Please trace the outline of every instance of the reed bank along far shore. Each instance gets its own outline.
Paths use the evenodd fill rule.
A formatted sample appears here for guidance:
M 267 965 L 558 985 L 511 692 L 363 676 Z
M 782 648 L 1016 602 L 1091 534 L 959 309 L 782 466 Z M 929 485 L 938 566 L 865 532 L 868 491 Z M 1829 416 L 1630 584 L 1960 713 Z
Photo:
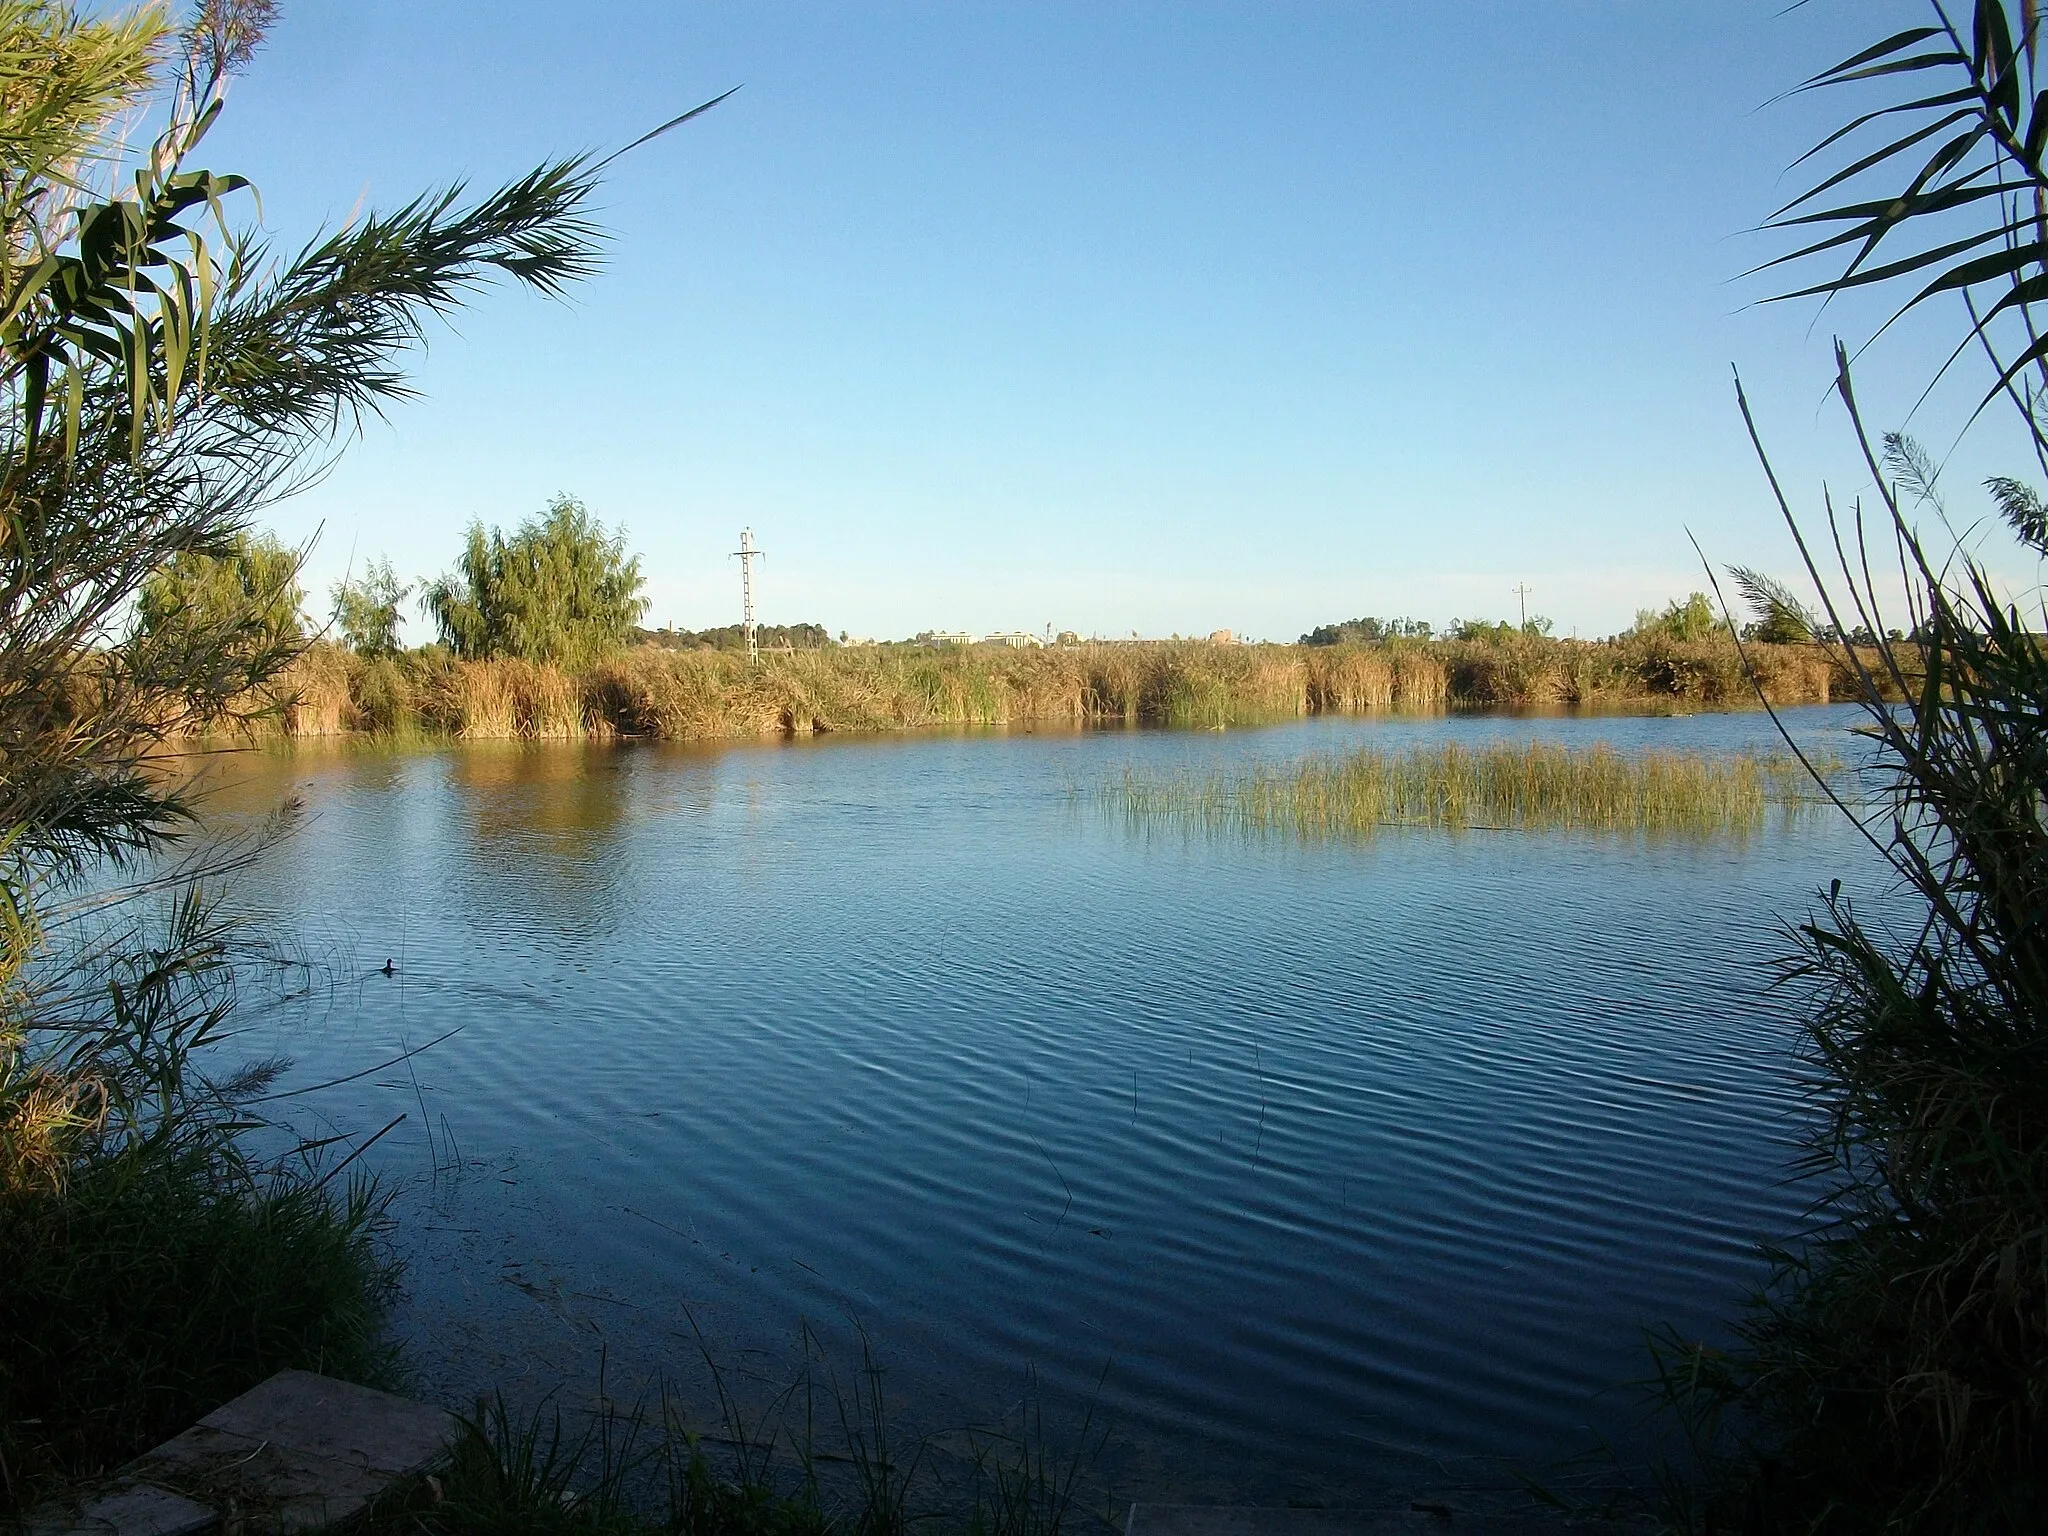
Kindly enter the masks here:
M 437 645 L 374 658 L 321 642 L 307 649 L 275 684 L 278 708 L 264 729 L 303 738 L 363 734 L 548 739 L 640 737 L 675 741 L 928 727 L 1107 722 L 1213 727 L 1323 714 L 1561 707 L 1628 709 L 1718 708 L 1825 703 L 1852 690 L 1840 656 L 1818 646 L 1630 636 L 1590 641 L 1521 635 L 1499 640 L 1441 640 L 1323 646 L 1146 641 L 1044 647 L 876 645 L 765 652 L 752 666 L 742 652 L 635 646 L 576 671 L 512 658 L 460 660 Z

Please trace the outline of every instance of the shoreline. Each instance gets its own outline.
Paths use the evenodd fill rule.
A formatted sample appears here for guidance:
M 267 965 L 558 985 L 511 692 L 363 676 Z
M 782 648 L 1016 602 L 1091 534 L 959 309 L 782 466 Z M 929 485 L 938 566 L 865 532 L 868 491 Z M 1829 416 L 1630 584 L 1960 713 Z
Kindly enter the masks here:
M 841 733 L 879 735 L 941 727 L 1249 726 L 1324 715 L 1437 715 L 1489 711 L 1655 715 L 1830 703 L 1853 687 L 1838 661 L 1817 646 L 1674 641 L 1654 636 L 1585 641 L 1520 636 L 1490 641 L 1406 641 L 1377 645 L 1230 645 L 1166 640 L 1044 648 L 877 646 L 766 653 L 755 667 L 741 653 L 636 647 L 577 671 L 514 659 L 461 661 L 438 647 L 367 658 L 323 641 L 309 646 L 256 706 L 255 738 L 735 741 Z

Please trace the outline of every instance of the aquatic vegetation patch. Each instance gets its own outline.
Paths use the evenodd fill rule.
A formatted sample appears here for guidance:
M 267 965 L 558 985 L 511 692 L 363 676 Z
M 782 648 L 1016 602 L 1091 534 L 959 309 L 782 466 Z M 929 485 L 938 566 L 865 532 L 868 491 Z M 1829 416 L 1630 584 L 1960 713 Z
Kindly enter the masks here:
M 764 1403 L 743 1408 L 730 1378 L 698 1338 L 719 1404 L 715 1421 L 693 1424 L 667 1380 L 628 1404 L 600 1392 L 595 1411 L 565 1411 L 554 1393 L 536 1407 L 515 1410 L 500 1393 L 484 1399 L 460 1423 L 449 1464 L 432 1487 L 371 1517 L 361 1536 L 860 1536 L 908 1536 L 913 1530 L 979 1536 L 1107 1536 L 1122 1525 L 1107 1493 L 1091 1475 L 1109 1437 L 1091 1398 L 1067 1435 L 1051 1431 L 1036 1376 L 998 1422 L 939 1435 L 913 1433 L 884 1395 L 885 1373 L 862 1334 L 860 1367 L 842 1377 L 818 1351 L 816 1337 L 806 1327 L 804 1369 Z
M 1288 835 L 1307 840 L 1360 837 L 1391 827 L 1520 830 L 1585 830 L 1706 835 L 1757 830 L 1775 807 L 1789 813 L 1814 800 L 1813 786 L 1804 769 L 1788 754 L 1626 753 L 1604 744 L 1581 748 L 1541 742 L 1497 742 L 1475 748 L 1446 743 L 1391 752 L 1369 747 L 1343 756 L 1312 757 L 1290 767 L 1151 777 L 1132 770 L 1102 790 L 1104 805 L 1137 821 L 1212 831 Z

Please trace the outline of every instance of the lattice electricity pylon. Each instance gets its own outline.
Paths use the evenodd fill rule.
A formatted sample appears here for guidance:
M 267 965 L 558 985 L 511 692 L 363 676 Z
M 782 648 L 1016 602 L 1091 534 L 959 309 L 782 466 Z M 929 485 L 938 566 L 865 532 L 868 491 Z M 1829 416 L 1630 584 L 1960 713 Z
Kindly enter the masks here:
M 743 612 L 743 630 L 750 666 L 758 665 L 759 658 L 752 581 L 752 562 L 765 553 L 754 546 L 751 528 L 743 528 L 740 540 L 740 549 L 732 553 L 742 562 Z

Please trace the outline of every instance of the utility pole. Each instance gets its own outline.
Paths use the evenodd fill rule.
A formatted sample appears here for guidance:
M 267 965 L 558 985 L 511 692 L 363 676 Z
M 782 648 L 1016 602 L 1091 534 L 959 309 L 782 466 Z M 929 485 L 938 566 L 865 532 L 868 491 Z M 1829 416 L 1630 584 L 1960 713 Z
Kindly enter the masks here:
M 733 552 L 742 563 L 743 609 L 743 634 L 746 642 L 750 666 L 757 666 L 759 659 L 752 581 L 752 562 L 764 553 L 755 547 L 751 528 L 743 528 L 740 540 L 740 549 Z
M 1520 584 L 1513 590 L 1517 593 L 1520 603 L 1520 615 L 1521 627 L 1525 629 L 1527 624 L 1526 598 L 1531 590 L 1526 584 Z

